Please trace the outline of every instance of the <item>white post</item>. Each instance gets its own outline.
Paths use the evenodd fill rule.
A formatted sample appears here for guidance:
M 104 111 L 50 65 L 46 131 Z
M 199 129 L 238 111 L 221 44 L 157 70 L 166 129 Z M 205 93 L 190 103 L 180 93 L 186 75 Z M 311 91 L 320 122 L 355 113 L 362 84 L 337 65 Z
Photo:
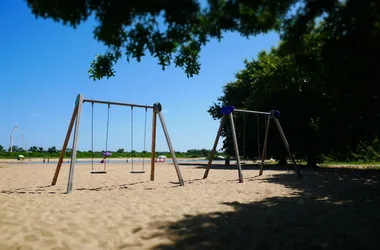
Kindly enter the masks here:
M 83 95 L 79 95 L 77 98 L 78 111 L 77 114 L 74 132 L 73 144 L 72 149 L 72 155 L 70 165 L 69 175 L 67 187 L 67 194 L 71 193 L 72 192 L 73 178 L 74 172 L 74 168 L 76 160 L 77 149 L 78 139 L 80 124 L 81 113 L 82 109 L 83 99 Z

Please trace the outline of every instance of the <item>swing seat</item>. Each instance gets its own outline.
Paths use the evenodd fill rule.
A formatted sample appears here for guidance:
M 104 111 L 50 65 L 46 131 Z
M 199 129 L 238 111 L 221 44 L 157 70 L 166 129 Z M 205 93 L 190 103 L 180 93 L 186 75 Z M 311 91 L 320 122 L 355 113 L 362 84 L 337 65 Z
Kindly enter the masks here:
M 104 171 L 92 171 L 91 174 L 105 174 L 108 172 Z
M 145 171 L 132 171 L 129 173 L 136 174 L 141 173 L 145 173 Z

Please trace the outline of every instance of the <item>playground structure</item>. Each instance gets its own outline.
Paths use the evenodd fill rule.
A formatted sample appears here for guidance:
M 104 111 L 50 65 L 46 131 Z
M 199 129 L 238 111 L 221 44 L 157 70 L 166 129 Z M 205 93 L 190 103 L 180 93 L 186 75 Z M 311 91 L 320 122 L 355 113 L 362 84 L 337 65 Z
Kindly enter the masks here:
M 234 106 L 224 106 L 220 111 L 222 117 L 215 141 L 212 149 L 210 153 L 208 164 L 205 171 L 203 179 L 207 179 L 208 175 L 214 155 L 216 151 L 217 145 L 223 129 L 224 125 L 227 121 L 227 116 L 229 117 L 235 154 L 238 170 L 238 174 L 239 182 L 242 183 L 243 179 L 239 150 L 233 116 L 233 112 L 247 113 L 251 114 L 262 115 L 266 116 L 266 125 L 264 142 L 263 149 L 261 153 L 261 161 L 259 175 L 260 177 L 263 173 L 263 168 L 266 155 L 267 148 L 270 123 L 271 120 L 274 120 L 288 154 L 289 157 L 292 161 L 293 167 L 298 178 L 302 177 L 301 173 L 291 152 L 289 144 L 283 131 L 279 121 L 280 112 L 276 110 L 273 110 L 269 112 L 253 111 L 249 110 L 235 109 Z
M 24 143 L 25 151 L 27 151 L 27 147 L 24 136 L 23 135 L 21 132 L 21 131 L 18 126 L 15 126 L 12 131 L 10 137 L 10 143 L 9 152 L 12 152 L 13 142 L 13 136 L 15 131 L 17 130 L 19 133 Z
M 150 180 L 154 182 L 155 166 L 155 158 L 156 136 L 156 131 L 157 115 L 159 117 L 167 143 L 172 156 L 172 160 L 175 168 L 180 185 L 183 186 L 184 182 L 180 171 L 175 153 L 168 132 L 162 112 L 162 106 L 160 103 L 156 103 L 151 106 L 135 104 L 115 102 L 104 101 L 85 99 L 83 95 L 79 94 L 78 95 L 75 102 L 75 106 L 72 115 L 64 142 L 62 148 L 55 172 L 51 185 L 55 185 L 57 181 L 69 140 L 74 128 L 74 134 L 72 146 L 72 154 L 70 162 L 70 167 L 67 188 L 67 192 L 68 194 L 72 192 L 74 170 L 76 159 L 79 132 L 82 109 L 83 103 L 87 103 L 107 104 L 109 109 L 110 105 L 127 106 L 132 108 L 140 108 L 151 109 L 153 110 L 152 129 L 151 162 L 151 169 Z M 108 133 L 109 113 L 108 111 L 107 124 L 106 151 L 107 153 Z M 133 129 L 130 133 L 133 134 Z M 93 131 L 92 136 L 93 138 Z M 144 139 L 145 141 L 145 134 Z

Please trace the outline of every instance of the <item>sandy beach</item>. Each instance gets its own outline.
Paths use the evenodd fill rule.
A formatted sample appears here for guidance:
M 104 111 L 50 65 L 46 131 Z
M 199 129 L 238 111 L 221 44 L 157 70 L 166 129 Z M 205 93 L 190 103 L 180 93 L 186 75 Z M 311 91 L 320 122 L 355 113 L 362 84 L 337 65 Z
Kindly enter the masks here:
M 375 171 L 370 172 L 341 170 L 303 170 L 304 179 L 297 181 L 294 174 L 285 168 L 268 167 L 263 176 L 257 177 L 258 171 L 257 166 L 243 166 L 244 183 L 238 183 L 235 166 L 214 165 L 207 179 L 203 179 L 204 165 L 184 164 L 180 166 L 186 186 L 179 186 L 173 165 L 169 163 L 157 163 L 155 181 L 149 181 L 150 164 L 145 164 L 145 174 L 130 174 L 130 164 L 108 164 L 106 174 L 90 174 L 91 164 L 76 164 L 72 194 L 65 194 L 68 174 L 69 164 L 64 163 L 56 186 L 50 186 L 55 169 L 55 164 L 28 163 L 12 164 L 2 161 L 0 165 L 0 249 L 89 249 L 93 250 L 102 249 L 307 249 L 344 249 L 376 249 L 380 241 L 378 230 L 380 219 L 378 209 L 380 204 L 379 173 Z M 103 164 L 95 164 L 96 168 L 102 169 Z M 142 166 L 135 163 L 135 169 Z

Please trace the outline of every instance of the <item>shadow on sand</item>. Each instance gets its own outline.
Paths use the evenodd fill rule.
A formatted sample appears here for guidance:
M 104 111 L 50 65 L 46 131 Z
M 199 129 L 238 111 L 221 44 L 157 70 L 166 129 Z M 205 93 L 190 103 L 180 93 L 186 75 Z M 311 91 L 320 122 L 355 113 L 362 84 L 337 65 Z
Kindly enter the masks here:
M 177 222 L 159 226 L 173 243 L 158 245 L 154 249 L 277 249 L 379 249 L 380 239 L 380 171 L 328 169 L 311 170 L 303 169 L 304 178 L 299 181 L 294 181 L 293 175 L 281 174 L 268 177 L 264 181 L 283 185 L 293 190 L 293 197 L 271 197 L 258 202 L 243 204 L 236 202 L 224 204 L 234 208 L 234 212 L 216 212 L 187 217 Z M 247 178 L 247 182 L 255 180 Z
M 291 165 L 283 165 L 269 164 L 265 164 L 264 167 L 264 171 L 267 170 L 277 170 L 282 171 L 293 170 L 293 166 Z M 211 164 L 210 171 L 215 170 L 237 170 L 237 165 L 235 164 L 226 165 L 224 164 L 213 164 L 215 163 Z M 259 170 L 260 168 L 260 164 L 244 163 L 241 164 L 242 170 Z M 206 169 L 207 165 L 207 163 L 179 163 L 180 166 L 190 166 L 194 167 L 194 166 L 199 169 Z

